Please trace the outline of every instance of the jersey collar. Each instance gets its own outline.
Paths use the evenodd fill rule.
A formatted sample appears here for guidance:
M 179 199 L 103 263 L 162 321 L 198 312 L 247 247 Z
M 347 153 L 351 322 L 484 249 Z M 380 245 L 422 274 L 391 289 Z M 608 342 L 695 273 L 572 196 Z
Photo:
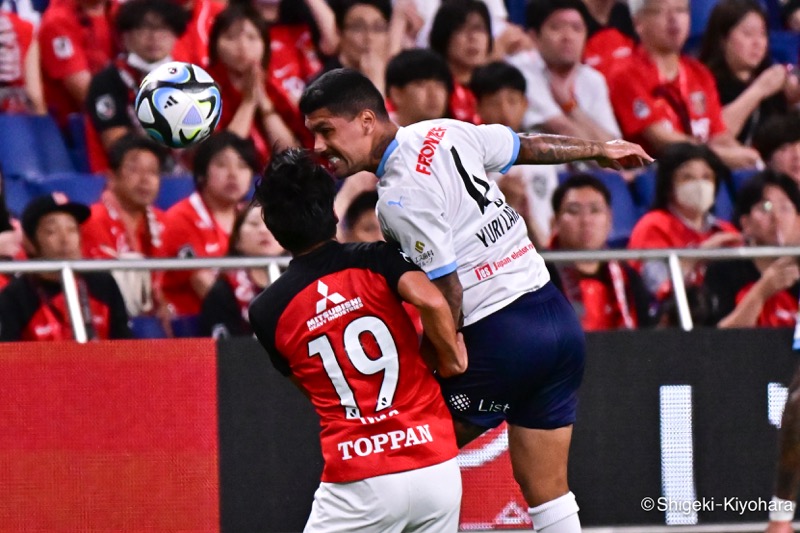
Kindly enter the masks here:
M 385 173 L 385 165 L 388 159 L 397 148 L 398 146 L 398 142 L 396 138 L 391 141 L 391 142 L 386 149 L 383 155 L 376 172 L 376 177 L 381 178 Z

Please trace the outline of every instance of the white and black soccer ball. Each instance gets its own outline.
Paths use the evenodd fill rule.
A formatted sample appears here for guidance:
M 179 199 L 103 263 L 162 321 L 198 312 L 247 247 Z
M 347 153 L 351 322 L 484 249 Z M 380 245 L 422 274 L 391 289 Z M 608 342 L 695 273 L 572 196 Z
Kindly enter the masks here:
M 198 65 L 182 62 L 169 62 L 151 71 L 142 81 L 135 102 L 135 109 L 137 117 L 146 132 L 157 141 L 172 148 L 185 148 L 198 143 L 211 135 L 220 120 L 222 105 L 219 87 L 210 75 Z

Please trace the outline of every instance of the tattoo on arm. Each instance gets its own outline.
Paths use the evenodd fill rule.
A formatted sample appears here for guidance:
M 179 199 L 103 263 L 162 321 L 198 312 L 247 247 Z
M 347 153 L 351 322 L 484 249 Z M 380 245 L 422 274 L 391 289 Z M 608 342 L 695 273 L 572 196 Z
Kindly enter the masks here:
M 789 391 L 789 396 L 785 408 L 779 438 L 780 451 L 776 479 L 775 495 L 783 499 L 795 501 L 800 483 L 800 370 L 795 375 Z
M 456 272 L 454 272 L 443 277 L 432 280 L 433 284 L 441 291 L 448 303 L 451 310 L 456 328 L 460 328 L 463 324 L 462 302 L 463 300 L 463 288 Z
M 590 160 L 600 158 L 603 153 L 602 143 L 573 137 L 554 135 L 536 134 L 532 135 L 526 134 L 520 134 L 520 148 L 516 164 L 556 164 L 582 160 Z

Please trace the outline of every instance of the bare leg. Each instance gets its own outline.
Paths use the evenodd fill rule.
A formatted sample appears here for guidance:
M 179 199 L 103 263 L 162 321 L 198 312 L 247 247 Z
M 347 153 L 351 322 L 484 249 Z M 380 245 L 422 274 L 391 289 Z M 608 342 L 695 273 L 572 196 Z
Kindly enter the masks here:
M 567 479 L 567 464 L 572 432 L 572 426 L 551 430 L 530 429 L 517 426 L 509 426 L 509 447 L 514 475 L 529 506 L 534 507 L 564 495 L 569 491 Z

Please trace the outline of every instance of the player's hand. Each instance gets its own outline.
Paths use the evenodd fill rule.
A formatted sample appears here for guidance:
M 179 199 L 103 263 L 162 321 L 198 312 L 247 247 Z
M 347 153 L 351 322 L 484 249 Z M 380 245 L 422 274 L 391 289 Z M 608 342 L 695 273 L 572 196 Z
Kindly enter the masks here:
M 645 166 L 654 162 L 654 159 L 645 152 L 640 145 L 621 140 L 612 140 L 602 144 L 603 151 L 601 156 L 597 157 L 596 160 L 600 166 L 617 170 L 621 170 Z
M 770 522 L 764 533 L 794 533 L 794 530 L 792 526 L 791 522 Z

